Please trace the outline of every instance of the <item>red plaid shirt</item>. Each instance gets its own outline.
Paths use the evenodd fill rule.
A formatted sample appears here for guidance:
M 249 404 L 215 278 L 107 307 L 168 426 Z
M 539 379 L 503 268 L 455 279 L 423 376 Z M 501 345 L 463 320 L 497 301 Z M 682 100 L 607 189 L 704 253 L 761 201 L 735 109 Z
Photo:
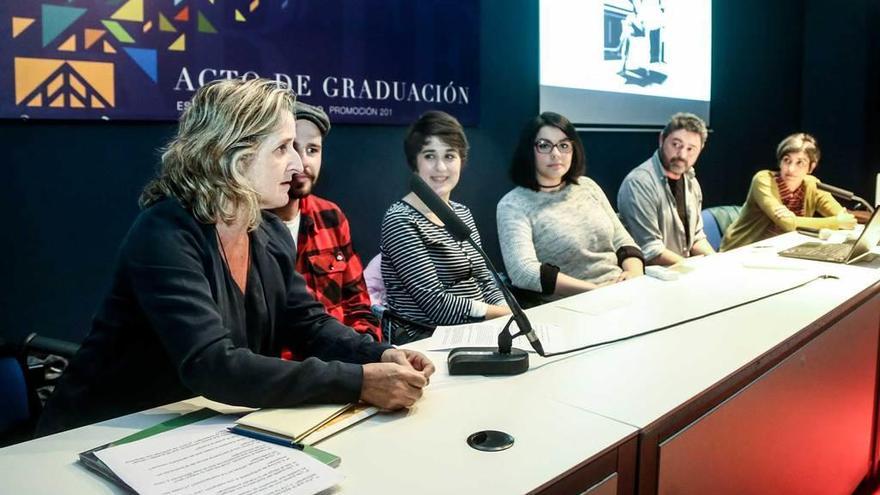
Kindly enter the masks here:
M 336 204 L 312 194 L 300 199 L 300 211 L 301 217 L 297 243 L 296 269 L 305 279 L 309 291 L 325 308 L 327 313 L 359 332 L 371 334 L 377 341 L 381 341 L 380 323 L 370 310 L 370 300 L 363 274 L 363 267 L 360 258 L 353 250 L 348 220 Z

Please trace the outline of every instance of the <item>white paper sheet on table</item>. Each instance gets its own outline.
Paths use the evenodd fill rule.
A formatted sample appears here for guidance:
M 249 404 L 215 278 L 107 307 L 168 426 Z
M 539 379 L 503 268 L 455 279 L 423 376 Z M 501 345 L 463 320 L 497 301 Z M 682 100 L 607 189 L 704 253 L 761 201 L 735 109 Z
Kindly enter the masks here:
M 556 306 L 587 314 L 597 316 L 622 308 L 624 308 L 631 304 L 633 295 L 627 291 L 617 290 L 607 290 L 603 292 L 600 291 L 590 294 L 590 297 L 584 297 L 576 296 L 567 298 L 558 302 Z
M 339 472 L 294 448 L 269 443 L 230 433 L 227 428 L 233 425 L 235 416 L 219 416 L 137 441 L 99 451 L 95 454 L 118 476 L 140 494 L 171 494 L 175 495 L 221 493 L 228 495 L 248 495 L 261 493 L 314 494 L 338 484 L 343 478 Z
M 429 350 L 447 350 L 457 347 L 469 346 L 480 347 L 497 347 L 498 336 L 506 321 L 497 322 L 449 326 L 441 326 L 436 328 L 430 340 Z M 546 353 L 560 352 L 580 347 L 594 339 L 588 334 L 575 328 L 565 329 L 556 325 L 537 323 L 532 322 L 532 325 Z M 525 336 L 519 336 L 513 342 L 514 347 L 530 352 L 535 353 Z M 518 331 L 514 322 L 511 326 L 512 333 Z
M 642 284 L 641 296 L 620 304 L 628 291 L 608 291 L 607 295 L 594 292 L 560 301 L 555 306 L 568 312 L 542 315 L 543 322 L 532 318 L 532 323 L 546 352 L 550 354 L 621 339 L 644 332 L 672 325 L 728 308 L 792 287 L 814 278 L 817 274 L 814 270 L 794 271 L 779 270 L 770 277 L 756 276 L 754 272 L 738 264 L 722 274 L 694 271 L 678 280 L 669 282 L 649 280 Z M 437 327 L 427 348 L 431 350 L 445 350 L 460 346 L 493 347 L 497 345 L 497 336 L 506 321 L 501 319 L 477 324 Z M 663 292 L 682 294 L 682 304 L 668 304 L 668 297 L 660 297 Z M 532 352 L 531 346 L 523 336 L 514 341 L 515 347 Z

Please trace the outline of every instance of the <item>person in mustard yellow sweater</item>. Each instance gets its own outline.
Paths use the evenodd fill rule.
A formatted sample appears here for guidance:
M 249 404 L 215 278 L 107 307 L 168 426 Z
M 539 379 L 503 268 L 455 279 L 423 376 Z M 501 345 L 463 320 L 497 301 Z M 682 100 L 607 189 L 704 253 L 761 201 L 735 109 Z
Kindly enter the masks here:
M 814 171 L 820 158 L 820 150 L 814 137 L 804 133 L 796 133 L 785 138 L 777 147 L 776 155 L 780 171 L 763 170 L 754 174 L 748 195 L 739 218 L 726 230 L 720 251 L 729 250 L 793 230 L 798 227 L 841 229 L 853 229 L 857 221 L 828 192 L 820 191 L 817 187 L 818 179 L 810 174 Z M 822 217 L 813 217 L 817 213 Z

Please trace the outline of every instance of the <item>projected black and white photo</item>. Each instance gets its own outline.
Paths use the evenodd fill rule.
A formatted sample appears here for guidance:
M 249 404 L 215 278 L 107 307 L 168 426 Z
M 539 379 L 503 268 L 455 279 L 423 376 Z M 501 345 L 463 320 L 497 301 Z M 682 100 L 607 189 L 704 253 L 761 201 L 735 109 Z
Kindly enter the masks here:
M 619 69 L 616 73 L 623 78 L 626 84 L 645 86 L 652 84 L 663 84 L 666 79 L 663 36 L 665 11 L 662 0 L 627 0 L 618 2 L 606 1 L 604 8 L 604 60 L 611 61 L 607 65 L 609 70 Z
M 695 113 L 708 121 L 711 90 L 711 0 L 540 0 L 540 110 L 562 112 L 575 123 L 589 125 L 662 125 L 673 112 L 684 111 Z

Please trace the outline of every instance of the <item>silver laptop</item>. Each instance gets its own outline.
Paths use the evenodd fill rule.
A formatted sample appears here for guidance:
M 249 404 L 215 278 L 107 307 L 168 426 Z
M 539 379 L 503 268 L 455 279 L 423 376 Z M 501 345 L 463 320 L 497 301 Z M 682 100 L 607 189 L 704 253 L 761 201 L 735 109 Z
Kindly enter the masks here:
M 838 244 L 813 242 L 807 242 L 779 252 L 779 256 L 830 262 L 851 264 L 870 256 L 873 247 L 877 245 L 880 240 L 880 215 L 878 210 L 873 213 L 860 236 L 855 242 Z

